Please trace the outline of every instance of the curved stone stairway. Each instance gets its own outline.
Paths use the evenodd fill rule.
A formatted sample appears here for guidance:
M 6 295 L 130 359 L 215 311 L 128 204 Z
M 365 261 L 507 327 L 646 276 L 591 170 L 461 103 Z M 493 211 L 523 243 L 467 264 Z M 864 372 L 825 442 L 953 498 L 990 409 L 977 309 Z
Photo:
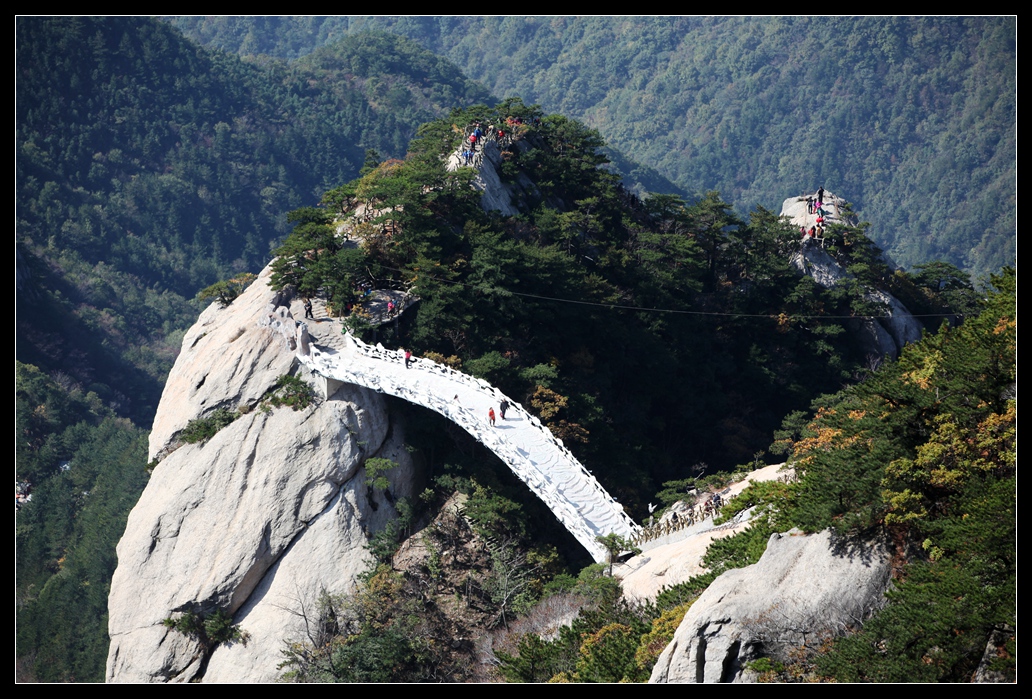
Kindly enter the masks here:
M 298 343 L 298 359 L 309 369 L 326 380 L 325 395 L 332 395 L 341 382 L 361 385 L 433 410 L 459 425 L 498 456 L 552 511 L 561 522 L 599 563 L 607 561 L 607 553 L 595 537 L 612 533 L 629 538 L 641 529 L 564 445 L 539 420 L 488 383 L 426 359 L 414 358 L 406 369 L 403 353 L 363 343 L 347 333 L 334 339 L 334 347 L 304 342 Z M 511 404 L 506 419 L 502 421 L 498 407 L 503 399 Z M 488 412 L 493 407 L 497 417 L 495 427 L 490 424 Z

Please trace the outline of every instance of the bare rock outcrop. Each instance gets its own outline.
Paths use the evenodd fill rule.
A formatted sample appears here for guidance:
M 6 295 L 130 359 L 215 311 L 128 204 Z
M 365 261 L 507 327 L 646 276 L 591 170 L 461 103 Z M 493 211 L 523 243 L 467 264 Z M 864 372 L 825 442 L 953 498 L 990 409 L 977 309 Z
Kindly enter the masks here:
M 501 151 L 497 144 L 492 141 L 485 144 L 483 150 L 485 165 L 477 169 L 473 185 L 482 192 L 481 206 L 487 211 L 498 211 L 504 216 L 517 216 L 520 212 L 513 203 L 510 188 L 503 183 L 497 173 L 502 161 Z
M 228 308 L 209 307 L 188 333 L 158 410 L 151 442 L 151 457 L 164 455 L 130 518 L 117 550 L 119 562 L 109 594 L 110 645 L 107 681 L 126 682 L 185 681 L 258 682 L 275 680 L 284 642 L 302 639 L 306 611 L 310 622 L 320 594 L 345 592 L 369 563 L 368 534 L 382 529 L 394 515 L 393 500 L 413 493 L 412 468 L 397 426 L 392 424 L 383 397 L 370 390 L 344 384 L 331 396 L 297 412 L 288 407 L 248 410 L 204 443 L 177 446 L 176 436 L 187 422 L 218 407 L 254 406 L 296 364 L 290 338 L 306 339 L 281 304 L 285 300 L 267 287 L 268 269 Z M 188 610 L 210 613 L 217 609 L 227 610 L 250 637 L 247 641 L 209 648 L 162 625 L 162 619 Z M 388 474 L 392 498 L 371 490 L 365 483 L 363 464 L 371 456 L 390 458 L 401 465 Z
M 922 325 L 898 299 L 888 292 L 876 289 L 868 289 L 864 294 L 865 300 L 875 303 L 883 309 L 884 316 L 877 318 L 859 318 L 848 321 L 849 329 L 861 342 L 866 354 L 897 358 L 904 345 L 920 340 L 922 333 Z M 790 264 L 799 274 L 809 276 L 822 287 L 831 288 L 851 279 L 852 275 L 845 269 L 815 241 L 806 240 L 800 250 L 791 257 Z M 806 228 L 814 224 L 815 216 L 807 212 L 806 197 L 791 197 L 783 202 L 781 215 L 789 217 L 793 224 Z M 830 193 L 825 193 L 826 222 L 856 225 L 855 217 L 850 213 L 846 201 Z
M 859 223 L 857 217 L 851 212 L 848 202 L 841 197 L 826 191 L 823 198 L 826 224 L 841 224 L 854 226 Z M 816 224 L 816 215 L 807 210 L 807 196 L 816 201 L 816 192 L 813 194 L 787 198 L 783 203 L 781 215 L 789 217 L 794 225 L 809 227 Z
M 823 637 L 851 627 L 884 605 L 884 592 L 889 583 L 891 567 L 889 549 L 883 542 L 865 543 L 839 541 L 828 531 L 807 536 L 796 531 L 773 535 L 763 556 L 755 565 L 723 573 L 707 589 L 686 614 L 671 643 L 659 657 L 649 682 L 671 682 L 697 683 L 750 681 L 753 677 L 744 665 L 760 657 L 777 657 L 792 648 L 817 642 Z
M 873 302 L 883 309 L 884 316 L 877 318 L 857 318 L 848 320 L 849 330 L 860 340 L 866 353 L 897 358 L 904 345 L 920 341 L 923 327 L 904 305 L 890 293 L 876 289 L 867 289 L 864 293 L 865 300 Z M 824 250 L 814 244 L 807 244 L 791 258 L 790 263 L 800 274 L 810 276 L 822 287 L 831 288 L 851 278 L 850 274 Z
M 734 535 L 748 528 L 751 523 L 747 512 L 743 516 L 725 524 L 714 526 L 712 517 L 701 521 L 694 525 L 641 545 L 642 553 L 634 556 L 615 568 L 615 575 L 620 578 L 625 597 L 637 600 L 654 600 L 664 587 L 676 585 L 706 572 L 702 560 L 709 546 L 714 540 Z M 775 464 L 753 471 L 740 481 L 732 484 L 721 493 L 726 502 L 741 493 L 750 483 L 774 480 L 794 476 L 794 471 L 783 464 Z M 662 518 L 667 519 L 676 511 L 683 521 L 688 507 L 684 501 L 678 501 Z
M 520 199 L 528 194 L 538 195 L 537 188 L 526 174 L 521 172 L 514 183 L 508 184 L 502 182 L 499 171 L 504 161 L 503 151 L 495 140 L 488 139 L 484 141 L 480 152 L 483 158 L 475 169 L 472 186 L 482 193 L 481 206 L 486 212 L 496 211 L 505 216 L 517 216 L 521 213 L 517 204 Z M 453 171 L 465 166 L 458 150 L 449 156 L 446 166 L 448 170 Z M 514 151 L 522 151 L 527 149 L 527 144 L 522 141 L 517 141 L 509 146 Z
M 271 332 L 259 328 L 259 322 L 270 325 L 268 316 L 288 301 L 285 295 L 271 290 L 268 286 L 272 268 L 267 267 L 251 285 L 225 309 L 215 302 L 207 308 L 185 335 L 180 354 L 164 388 L 149 438 L 150 460 L 159 457 L 172 446 L 178 433 L 193 419 L 208 415 L 219 407 L 234 411 L 241 405 L 253 405 L 261 399 L 278 377 L 289 372 L 295 361 L 294 353 L 284 339 L 285 327 Z M 293 320 L 279 314 L 280 324 L 290 323 L 289 334 L 293 334 Z

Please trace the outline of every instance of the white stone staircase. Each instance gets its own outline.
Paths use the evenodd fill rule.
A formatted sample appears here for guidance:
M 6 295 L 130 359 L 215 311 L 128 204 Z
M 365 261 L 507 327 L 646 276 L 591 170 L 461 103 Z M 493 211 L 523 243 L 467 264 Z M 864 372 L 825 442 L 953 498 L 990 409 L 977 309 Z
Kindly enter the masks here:
M 406 368 L 403 353 L 365 344 L 348 333 L 336 348 L 311 343 L 308 355 L 299 345 L 298 360 L 314 373 L 326 379 L 325 395 L 332 395 L 340 383 L 356 384 L 429 408 L 453 421 L 496 454 L 552 511 L 561 522 L 599 563 L 607 561 L 607 553 L 595 537 L 614 533 L 629 539 L 641 529 L 564 445 L 539 420 L 487 382 L 426 359 L 414 358 Z M 511 404 L 504 421 L 498 408 L 503 399 Z M 496 426 L 490 424 L 488 414 L 490 407 L 496 411 Z

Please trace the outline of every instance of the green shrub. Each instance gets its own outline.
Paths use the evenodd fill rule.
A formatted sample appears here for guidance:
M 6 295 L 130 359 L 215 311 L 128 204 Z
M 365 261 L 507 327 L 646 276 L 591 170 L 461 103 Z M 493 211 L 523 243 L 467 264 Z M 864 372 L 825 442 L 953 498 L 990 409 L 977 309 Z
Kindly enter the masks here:
M 677 629 L 692 604 L 689 602 L 665 611 L 653 621 L 651 631 L 641 637 L 634 656 L 636 669 L 631 678 L 641 682 L 647 682 L 651 672 L 659 656 L 672 640 Z
M 619 682 L 624 679 L 636 676 L 635 654 L 640 637 L 631 626 L 618 623 L 611 623 L 591 634 L 584 634 L 579 651 L 580 655 L 576 667 L 577 679 L 581 682 Z
M 218 607 L 215 612 L 207 615 L 189 609 L 176 618 L 170 617 L 163 619 L 162 623 L 165 627 L 194 638 L 205 647 L 213 647 L 221 643 L 240 642 L 246 642 L 248 635 L 239 626 L 232 623 L 232 615 Z
M 385 490 L 390 487 L 390 482 L 386 475 L 387 472 L 397 467 L 397 463 L 389 459 L 381 458 L 370 458 L 365 461 L 364 465 L 366 476 L 366 485 L 377 490 Z
M 228 280 L 223 280 L 201 290 L 197 297 L 200 301 L 214 299 L 224 307 L 229 305 L 236 298 L 256 279 L 256 275 L 252 273 L 243 273 Z
M 224 427 L 231 424 L 239 415 L 223 408 L 219 408 L 208 416 L 191 420 L 181 432 L 179 436 L 182 441 L 191 444 L 208 440 Z
M 684 604 L 694 602 L 716 578 L 718 574 L 712 571 L 701 575 L 692 577 L 686 581 L 675 585 L 662 587 L 656 599 L 656 605 L 659 610 L 666 610 Z
M 752 670 L 760 674 L 773 673 L 780 673 L 784 671 L 784 666 L 780 663 L 766 657 L 763 657 L 751 662 L 746 665 L 747 669 Z
M 314 391 L 308 383 L 296 376 L 282 375 L 278 379 L 267 401 L 274 407 L 288 406 L 297 411 L 302 410 L 310 406 L 314 400 Z

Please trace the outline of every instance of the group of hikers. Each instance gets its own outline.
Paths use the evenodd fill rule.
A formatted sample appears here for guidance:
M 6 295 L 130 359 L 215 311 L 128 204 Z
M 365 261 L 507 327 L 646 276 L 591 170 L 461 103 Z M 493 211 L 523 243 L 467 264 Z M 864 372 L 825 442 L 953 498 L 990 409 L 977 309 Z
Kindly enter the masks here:
M 808 229 L 804 225 L 800 229 L 804 242 L 815 240 L 819 240 L 823 245 L 825 229 L 824 225 L 825 221 L 826 211 L 824 207 L 824 197 L 825 191 L 822 185 L 817 191 L 815 195 L 806 197 L 807 209 L 807 215 L 816 215 L 815 224 Z
M 377 290 L 373 290 L 373 285 L 368 281 L 355 282 L 352 288 L 352 293 L 354 300 L 350 300 L 345 303 L 342 315 L 346 317 L 351 315 L 357 306 L 361 306 L 368 302 L 376 301 Z M 397 301 L 387 296 L 386 312 L 381 315 L 381 321 L 391 320 L 398 316 L 404 309 L 405 301 Z M 306 319 L 314 319 L 312 298 L 304 297 L 303 304 Z M 385 293 L 380 289 L 381 301 Z
M 460 156 L 463 165 L 477 167 L 481 165 L 483 157 L 483 148 L 486 140 L 495 140 L 502 149 L 509 147 L 515 138 L 519 130 L 526 122 L 520 117 L 508 116 L 504 122 L 497 125 L 490 123 L 484 124 L 480 120 L 476 120 L 465 128 Z M 534 117 L 532 123 L 536 126 L 540 125 L 540 117 Z
M 682 512 L 675 511 L 671 513 L 669 517 L 665 517 L 659 522 L 649 522 L 633 540 L 636 545 L 680 530 L 693 525 L 717 514 L 725 503 L 720 493 L 716 493 L 711 496 Z M 701 496 L 706 498 L 706 493 Z
M 503 399 L 499 405 L 499 412 L 502 420 L 506 420 L 506 413 L 511 404 L 507 400 Z M 496 414 L 492 406 L 488 411 L 489 422 L 493 428 L 496 424 Z

